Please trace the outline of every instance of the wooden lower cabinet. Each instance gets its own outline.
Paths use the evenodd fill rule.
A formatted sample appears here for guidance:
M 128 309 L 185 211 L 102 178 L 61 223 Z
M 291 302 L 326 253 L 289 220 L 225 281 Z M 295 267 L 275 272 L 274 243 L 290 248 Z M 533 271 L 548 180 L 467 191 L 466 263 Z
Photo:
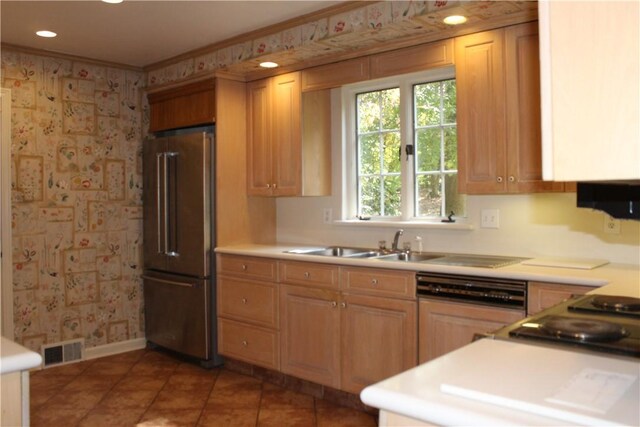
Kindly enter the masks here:
M 459 303 L 427 300 L 419 300 L 419 336 L 418 340 L 419 352 L 419 363 L 427 362 L 472 342 L 474 334 L 490 332 L 517 321 L 524 317 L 524 311 L 490 307 Z
M 561 302 L 569 298 L 573 295 L 582 295 L 597 288 L 594 287 L 577 285 L 573 285 L 539 282 L 529 282 L 528 287 L 528 294 L 527 315 L 532 315 Z
M 416 302 L 376 297 L 344 294 L 341 302 L 342 368 L 342 390 L 358 394 L 364 387 L 416 366 L 416 347 L 417 339 L 416 316 Z
M 417 309 L 415 301 L 402 300 L 362 295 L 344 294 L 333 290 L 299 286 L 281 285 L 280 294 L 281 322 L 281 371 L 306 380 L 358 394 L 364 387 L 416 366 L 417 344 Z
M 340 311 L 338 305 L 339 293 L 334 291 L 297 286 L 282 285 L 280 292 L 280 301 L 282 325 L 281 332 L 281 369 L 284 373 L 335 388 L 340 388 Z
M 263 328 L 221 318 L 218 318 L 218 330 L 219 334 L 218 341 L 220 354 L 260 366 L 276 370 L 279 369 L 279 333 L 273 329 Z

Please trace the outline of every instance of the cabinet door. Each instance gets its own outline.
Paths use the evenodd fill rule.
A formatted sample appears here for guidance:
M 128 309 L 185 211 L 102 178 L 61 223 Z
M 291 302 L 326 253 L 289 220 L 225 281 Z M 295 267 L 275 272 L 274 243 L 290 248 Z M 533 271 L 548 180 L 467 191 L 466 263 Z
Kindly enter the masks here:
M 421 300 L 419 304 L 419 363 L 424 363 L 471 343 L 475 334 L 490 332 L 517 321 L 524 317 L 525 312 L 467 304 Z
M 257 196 L 268 196 L 272 194 L 273 177 L 272 170 L 271 135 L 271 95 L 269 79 L 261 80 L 247 83 L 247 194 Z
M 505 28 L 505 61 L 507 117 L 507 181 L 508 191 L 521 193 L 563 191 L 565 187 L 563 183 L 542 180 L 542 163 L 540 101 L 540 76 L 538 26 L 536 22 Z
M 463 193 L 475 194 L 504 192 L 506 188 L 505 101 L 505 94 L 503 48 L 504 30 L 500 29 L 455 38 L 457 101 L 458 143 L 459 191 Z
M 535 282 L 529 282 L 528 287 L 528 296 L 527 315 L 532 315 L 557 304 L 569 298 L 573 295 L 582 295 L 595 289 L 594 287 L 574 285 Z
M 332 291 L 285 285 L 281 287 L 281 368 L 282 372 L 304 379 L 336 388 L 340 387 L 340 311 L 338 307 L 338 293 Z
M 343 295 L 343 306 L 341 310 L 342 344 L 342 389 L 352 393 L 359 393 L 364 387 L 416 366 L 417 349 L 416 318 L 416 302 L 373 297 L 350 295 Z
M 273 77 L 272 122 L 272 160 L 274 189 L 273 194 L 279 196 L 295 196 L 301 192 L 301 95 L 300 72 L 296 72 Z

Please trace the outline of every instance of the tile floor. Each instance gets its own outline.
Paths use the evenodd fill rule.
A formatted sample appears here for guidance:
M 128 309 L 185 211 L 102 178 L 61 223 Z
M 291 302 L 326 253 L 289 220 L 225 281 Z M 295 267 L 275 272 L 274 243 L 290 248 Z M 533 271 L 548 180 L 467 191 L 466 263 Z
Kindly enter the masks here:
M 276 385 L 222 368 L 206 370 L 161 352 L 145 349 L 68 365 L 32 372 L 30 379 L 31 397 L 31 425 L 52 427 L 89 426 L 138 426 L 142 427 L 159 426 L 318 426 L 376 426 L 376 420 L 373 415 L 280 387 Z

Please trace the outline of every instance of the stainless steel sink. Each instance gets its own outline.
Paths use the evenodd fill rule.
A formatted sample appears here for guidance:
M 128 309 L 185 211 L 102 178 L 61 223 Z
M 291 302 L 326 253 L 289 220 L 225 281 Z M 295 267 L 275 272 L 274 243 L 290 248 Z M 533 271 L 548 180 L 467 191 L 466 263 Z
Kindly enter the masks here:
M 325 247 L 327 248 L 298 249 L 287 251 L 285 252 L 289 253 L 335 257 L 362 258 L 368 258 L 377 256 L 381 254 L 380 252 L 365 248 L 346 247 L 338 246 Z
M 442 254 L 418 253 L 414 253 L 410 252 L 408 253 L 402 252 L 398 252 L 400 253 L 395 253 L 377 256 L 375 259 L 386 261 L 393 261 L 416 262 L 422 262 L 442 257 Z

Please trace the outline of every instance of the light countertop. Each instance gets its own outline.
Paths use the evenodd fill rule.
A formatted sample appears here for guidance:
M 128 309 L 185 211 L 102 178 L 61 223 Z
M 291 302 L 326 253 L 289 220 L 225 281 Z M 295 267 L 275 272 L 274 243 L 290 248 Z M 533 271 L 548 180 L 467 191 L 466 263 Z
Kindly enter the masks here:
M 640 412 L 637 407 L 640 400 L 640 364 L 632 358 L 616 358 L 549 347 L 519 343 L 503 340 L 482 339 L 429 362 L 368 387 L 361 392 L 361 399 L 368 405 L 436 425 L 512 426 L 553 425 L 640 425 Z M 603 391 L 603 384 L 590 380 L 594 372 L 606 376 L 608 380 L 617 379 L 623 381 L 626 388 L 618 387 L 619 394 Z M 609 398 L 601 398 L 608 392 Z
M 26 348 L 4 337 L 0 337 L 0 374 L 4 374 L 31 369 L 41 364 L 42 360 L 41 355 Z
M 598 293 L 614 295 L 640 296 L 640 265 L 610 263 L 593 269 L 580 269 L 516 264 L 494 269 L 440 265 L 400 261 L 394 262 L 363 258 L 334 257 L 285 253 L 289 250 L 313 246 L 290 244 L 262 245 L 249 244 L 216 248 L 217 253 L 274 258 L 285 260 L 314 262 L 352 266 L 369 267 L 451 274 L 470 275 L 532 281 L 536 281 L 591 286 L 599 288 Z

